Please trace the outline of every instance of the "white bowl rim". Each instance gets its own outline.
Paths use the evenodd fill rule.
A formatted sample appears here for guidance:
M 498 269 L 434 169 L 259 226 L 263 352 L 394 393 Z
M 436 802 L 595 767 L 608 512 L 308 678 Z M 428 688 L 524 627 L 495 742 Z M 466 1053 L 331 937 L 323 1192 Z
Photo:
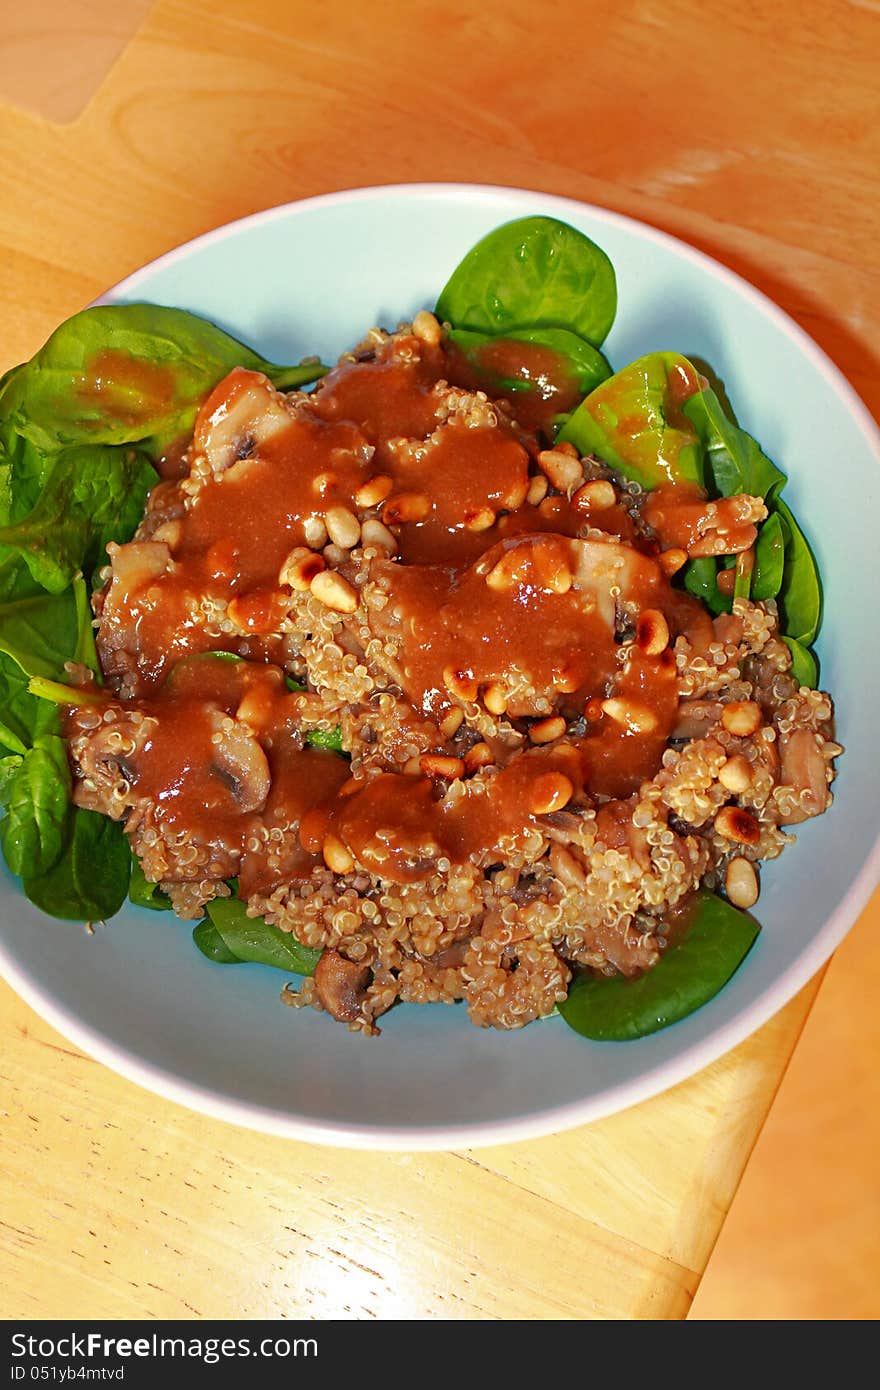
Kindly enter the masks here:
M 149 1091 L 198 1112 L 274 1136 L 336 1147 L 378 1151 L 444 1151 L 497 1145 L 553 1135 L 608 1116 L 654 1096 L 691 1077 L 737 1046 L 781 1010 L 828 960 L 856 920 L 880 879 L 880 832 L 873 847 L 834 912 L 792 964 L 725 1025 L 626 1082 L 617 1082 L 594 1095 L 512 1119 L 476 1123 L 412 1127 L 335 1123 L 300 1117 L 274 1108 L 232 1099 L 209 1087 L 186 1081 L 167 1069 L 149 1063 L 67 1009 L 12 957 L 0 938 L 0 972 L 9 984 L 46 1022 L 96 1060 Z M 745 298 L 778 327 L 811 362 L 854 419 L 880 466 L 880 430 L 850 383 L 815 341 L 764 293 L 734 271 L 679 238 L 632 217 L 579 200 L 528 189 L 488 184 L 421 182 L 357 187 L 284 203 L 247 215 L 188 240 L 131 273 L 94 301 L 103 304 L 136 291 L 139 277 L 174 264 L 196 248 L 215 244 L 249 227 L 281 220 L 297 208 L 355 204 L 390 195 L 417 200 L 458 196 L 540 201 L 542 214 L 561 217 L 585 211 L 598 222 L 636 232 L 645 240 L 672 249 Z

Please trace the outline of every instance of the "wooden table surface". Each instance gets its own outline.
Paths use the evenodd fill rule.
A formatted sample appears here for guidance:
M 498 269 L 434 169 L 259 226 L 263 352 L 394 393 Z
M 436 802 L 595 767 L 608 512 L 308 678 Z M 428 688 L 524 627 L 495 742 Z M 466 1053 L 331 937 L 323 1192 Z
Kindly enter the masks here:
M 879 305 L 877 89 L 880 13 L 871 0 L 774 0 L 768 5 L 711 0 L 625 0 L 614 6 L 560 0 L 552 7 L 516 0 L 307 4 L 299 0 L 51 1 L 5 18 L 0 40 L 0 370 L 32 353 L 57 323 L 142 262 L 215 225 L 279 202 L 368 183 L 450 180 L 518 185 L 579 198 L 639 217 L 705 250 L 771 294 L 833 357 L 876 414 L 880 405 L 880 366 L 872 346 Z M 196 1116 L 117 1077 L 61 1039 L 6 988 L 0 987 L 1 1316 L 26 1317 L 676 1318 L 685 1316 L 708 1263 L 696 1317 L 876 1317 L 880 1310 L 880 1198 L 878 1194 L 878 896 L 825 974 L 738 1050 L 667 1094 L 596 1125 L 526 1144 L 444 1155 L 358 1155 L 276 1140 Z M 736 1197 L 739 1180 L 771 1105 L 769 1120 Z

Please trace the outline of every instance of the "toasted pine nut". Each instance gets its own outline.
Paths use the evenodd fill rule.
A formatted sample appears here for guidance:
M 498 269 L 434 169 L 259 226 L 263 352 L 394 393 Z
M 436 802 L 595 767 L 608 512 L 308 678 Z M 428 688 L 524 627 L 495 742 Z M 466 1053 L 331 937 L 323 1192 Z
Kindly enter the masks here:
M 581 509 L 588 510 L 606 510 L 615 505 L 617 499 L 613 485 L 607 480 L 594 480 L 586 483 L 575 492 L 571 500 L 574 505 Z
M 567 805 L 574 793 L 574 788 L 570 779 L 561 773 L 554 771 L 539 775 L 532 784 L 530 802 L 530 810 L 533 815 L 549 814 L 562 809 Z
M 688 557 L 686 550 L 676 547 L 672 547 L 662 552 L 658 557 L 658 564 L 665 574 L 670 577 L 681 569 L 687 561 Z
M 378 547 L 385 550 L 390 554 L 396 554 L 398 547 L 397 542 L 391 531 L 378 519 L 369 518 L 363 522 L 361 530 L 361 538 L 364 546 Z
M 323 518 L 318 516 L 308 516 L 303 523 L 303 533 L 307 546 L 313 550 L 320 551 L 327 543 L 328 538 L 325 524 Z
M 755 734 L 762 724 L 762 714 L 759 705 L 752 701 L 735 701 L 724 705 L 721 716 L 721 721 L 724 728 L 730 733 L 740 737 L 747 737 Z
M 531 742 L 538 745 L 546 744 L 555 740 L 563 735 L 566 729 L 566 721 L 560 716 L 556 716 L 537 721 L 529 728 L 529 737 Z
M 421 310 L 415 315 L 412 325 L 413 335 L 431 347 L 437 347 L 441 340 L 442 333 L 440 325 L 435 315 L 426 310 Z
M 760 838 L 760 826 L 755 817 L 743 808 L 729 805 L 722 808 L 715 817 L 714 826 L 716 832 L 724 838 L 737 843 L 752 845 L 757 844 Z
M 503 499 L 502 504 L 505 508 L 515 511 L 525 503 L 529 487 L 529 476 L 524 476 L 512 486 Z
M 387 525 L 422 521 L 429 515 L 432 505 L 428 495 L 416 492 L 403 492 L 389 498 L 382 511 L 382 520 Z
M 483 702 L 487 710 L 492 714 L 499 716 L 505 713 L 507 709 L 507 696 L 503 686 L 498 682 L 493 682 L 487 686 L 483 694 Z
M 548 491 L 549 485 L 548 479 L 545 475 L 541 474 L 534 477 L 530 480 L 526 496 L 526 500 L 529 505 L 536 506 L 546 497 Z
M 538 464 L 553 486 L 560 492 L 568 492 L 578 487 L 583 482 L 583 470 L 576 457 L 572 457 L 569 453 L 555 449 L 542 451 L 538 456 Z
M 735 755 L 727 760 L 718 773 L 718 780 L 724 788 L 738 796 L 747 789 L 751 781 L 751 766 L 747 759 L 741 755 Z
M 631 733 L 650 733 L 656 729 L 658 721 L 653 711 L 627 698 L 619 697 L 612 697 L 601 702 L 601 708 L 611 719 L 627 728 Z
M 346 845 L 333 834 L 328 834 L 324 840 L 322 852 L 325 863 L 330 870 L 337 874 L 345 874 L 350 872 L 354 866 L 354 859 Z
M 576 447 L 572 442 L 564 441 L 554 445 L 555 452 L 564 454 L 575 459 L 579 459 L 580 455 Z
M 349 550 L 357 546 L 361 536 L 361 527 L 357 517 L 345 507 L 335 506 L 328 509 L 325 516 L 325 523 L 331 541 L 342 548 Z
M 586 873 L 584 867 L 573 853 L 564 846 L 554 843 L 551 847 L 548 858 L 553 871 L 563 884 L 569 887 L 576 888 L 582 888 L 586 881 Z
M 668 623 L 663 613 L 659 610 L 650 608 L 642 611 L 636 625 L 636 643 L 645 654 L 651 656 L 658 655 L 665 650 L 669 642 L 669 630 Z
M 475 745 L 464 754 L 464 765 L 467 772 L 472 773 L 482 767 L 490 765 L 495 761 L 495 757 L 489 745 L 484 742 Z
M 465 703 L 470 703 L 476 700 L 478 693 L 478 683 L 473 677 L 450 666 L 443 670 L 443 680 L 446 687 L 455 697 Z
M 725 877 L 725 887 L 728 899 L 736 908 L 749 909 L 756 903 L 759 895 L 759 888 L 757 876 L 753 864 L 743 857 L 737 857 L 730 860 L 727 867 Z
M 483 506 L 465 515 L 465 526 L 468 531 L 479 532 L 489 529 L 495 522 L 497 513 L 487 506 Z
M 305 547 L 295 547 L 286 558 L 279 574 L 279 584 L 287 586 L 297 592 L 305 592 L 310 589 L 313 579 L 326 568 L 323 556 Z
M 393 487 L 393 479 L 387 475 L 377 474 L 359 487 L 355 495 L 355 502 L 358 508 L 364 510 L 374 507 L 385 500 L 391 492 Z
M 465 765 L 461 758 L 432 754 L 421 755 L 419 762 L 421 771 L 425 776 L 454 780 L 463 777 Z
M 341 575 L 334 571 L 325 570 L 315 576 L 310 586 L 312 594 L 323 604 L 337 612 L 349 614 L 354 612 L 358 605 L 358 594 L 351 584 Z
M 440 732 L 444 739 L 452 739 L 461 725 L 464 717 L 463 712 L 460 708 L 456 707 L 451 710 L 440 723 L 439 728 Z

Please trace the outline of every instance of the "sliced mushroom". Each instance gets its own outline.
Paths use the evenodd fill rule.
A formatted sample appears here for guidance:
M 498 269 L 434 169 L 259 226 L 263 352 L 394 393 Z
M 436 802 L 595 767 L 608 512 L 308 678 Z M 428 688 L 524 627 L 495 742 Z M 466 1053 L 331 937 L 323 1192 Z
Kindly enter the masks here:
M 194 442 L 196 450 L 203 453 L 214 473 L 222 472 L 238 460 L 245 459 L 258 450 L 259 446 L 290 425 L 291 413 L 283 395 L 276 390 L 263 374 L 236 367 L 217 386 L 203 406 L 196 423 Z
M 780 738 L 781 772 L 781 783 L 793 787 L 798 794 L 800 806 L 779 819 L 782 825 L 794 825 L 823 812 L 828 803 L 826 764 L 815 735 L 807 729 L 799 728 Z
M 268 762 L 262 746 L 244 724 L 217 710 L 212 713 L 211 720 L 216 738 L 215 770 L 229 787 L 240 811 L 244 814 L 261 810 L 268 796 L 271 780 Z
M 334 950 L 324 950 L 315 969 L 314 978 L 318 998 L 323 1006 L 336 1020 L 344 1022 L 356 1022 L 362 1015 L 362 1007 L 372 975 L 370 967 L 353 963 Z

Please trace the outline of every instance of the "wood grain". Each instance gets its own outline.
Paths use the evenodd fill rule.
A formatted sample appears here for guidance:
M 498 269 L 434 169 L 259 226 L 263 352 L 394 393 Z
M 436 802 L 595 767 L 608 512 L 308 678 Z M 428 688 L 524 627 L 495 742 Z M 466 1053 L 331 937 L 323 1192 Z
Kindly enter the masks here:
M 76 120 L 63 126 L 0 99 L 0 369 L 31 354 L 59 321 L 137 266 L 201 231 L 266 206 L 338 188 L 399 181 L 454 180 L 517 185 L 572 196 L 639 217 L 703 249 L 765 290 L 818 340 L 876 412 L 880 409 L 880 370 L 872 327 L 880 314 L 876 93 L 880 14 L 871 0 L 782 0 L 775 6 L 712 0 L 627 0 L 616 6 L 489 0 L 481 6 L 388 0 L 380 6 L 302 4 L 302 0 L 159 0 Z M 0 993 L 1 1314 L 6 1317 L 676 1318 L 684 1316 L 814 995 L 817 981 L 754 1038 L 696 1078 L 627 1113 L 560 1137 L 462 1155 L 353 1155 L 270 1139 L 201 1118 L 139 1090 L 78 1053 L 4 988 Z M 779 1251 L 799 1250 L 800 1315 L 832 1306 L 842 1267 L 829 1248 L 856 1255 L 876 1288 L 879 1258 L 865 1232 L 876 1231 L 876 1120 L 848 1100 L 841 1076 L 871 1082 L 880 1041 L 864 1020 L 873 957 L 841 951 L 815 1013 L 768 1127 L 743 1191 L 755 1193 L 708 1266 L 706 1316 L 757 1315 L 794 1276 Z M 44 82 L 57 53 L 56 33 L 35 7 L 27 58 L 0 32 L 0 57 Z M 845 1201 L 819 1203 L 842 1184 L 859 1195 L 861 1209 L 848 1225 Z M 879 898 L 858 926 L 860 941 L 880 928 Z M 810 1214 L 824 1209 L 827 1240 Z M 821 1115 L 822 1143 L 806 1122 Z

